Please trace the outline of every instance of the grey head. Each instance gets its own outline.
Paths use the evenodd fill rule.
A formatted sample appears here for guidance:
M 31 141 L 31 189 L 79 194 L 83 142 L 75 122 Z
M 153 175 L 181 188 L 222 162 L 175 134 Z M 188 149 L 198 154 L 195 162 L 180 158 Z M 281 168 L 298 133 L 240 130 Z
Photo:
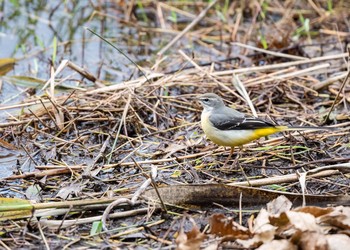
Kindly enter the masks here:
M 218 108 L 225 107 L 225 105 L 221 97 L 213 93 L 207 93 L 199 96 L 198 99 L 205 111 L 211 111 Z

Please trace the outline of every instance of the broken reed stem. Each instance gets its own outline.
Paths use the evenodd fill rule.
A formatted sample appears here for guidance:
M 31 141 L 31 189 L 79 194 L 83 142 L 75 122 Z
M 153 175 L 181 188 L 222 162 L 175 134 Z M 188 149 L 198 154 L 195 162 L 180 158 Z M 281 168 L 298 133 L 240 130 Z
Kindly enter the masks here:
M 257 66 L 253 67 L 241 68 L 233 70 L 228 70 L 213 72 L 212 75 L 215 76 L 229 75 L 242 73 L 255 72 L 270 70 L 275 70 L 275 69 L 288 67 L 300 65 L 305 64 L 314 63 L 322 61 L 340 59 L 346 58 L 349 55 L 346 53 L 342 53 L 340 54 L 332 55 L 328 56 L 318 57 L 311 59 L 302 60 L 293 62 L 279 63 L 271 65 Z
M 216 4 L 217 0 L 213 0 L 213 1 L 209 3 L 209 4 L 194 20 L 182 31 L 179 34 L 157 53 L 158 56 L 161 56 L 171 47 L 182 37 L 190 30 L 201 20 L 204 18 L 209 9 L 213 7 Z
M 234 186 L 250 186 L 254 187 L 261 186 L 277 184 L 293 182 L 297 182 L 299 178 L 300 177 L 296 174 L 290 174 L 286 175 L 273 177 L 269 177 L 259 180 L 250 180 L 248 183 L 247 181 L 241 182 L 236 182 L 227 184 L 227 185 Z M 319 173 L 312 174 L 307 176 L 307 178 L 315 178 L 326 177 L 334 175 L 340 174 L 339 170 L 326 170 Z
M 342 84 L 336 96 L 328 113 L 324 120 L 324 124 L 325 123 L 329 120 L 330 115 L 334 108 L 337 102 L 338 98 L 340 94 L 343 90 L 344 86 L 349 82 L 350 76 L 350 70 L 349 70 L 345 79 L 344 79 Z M 349 52 L 350 54 L 350 49 Z

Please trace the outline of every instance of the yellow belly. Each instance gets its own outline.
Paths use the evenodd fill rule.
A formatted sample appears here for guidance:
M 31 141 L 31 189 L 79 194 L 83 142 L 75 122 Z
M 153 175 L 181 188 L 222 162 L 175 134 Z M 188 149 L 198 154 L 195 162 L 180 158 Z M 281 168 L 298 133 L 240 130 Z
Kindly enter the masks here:
M 219 145 L 224 146 L 231 146 L 229 147 L 239 146 L 250 142 L 259 138 L 273 134 L 282 131 L 286 129 L 286 127 L 282 126 L 264 128 L 253 130 L 220 130 L 212 126 L 208 118 L 208 113 L 202 113 L 201 120 L 201 124 L 202 128 L 208 139 Z

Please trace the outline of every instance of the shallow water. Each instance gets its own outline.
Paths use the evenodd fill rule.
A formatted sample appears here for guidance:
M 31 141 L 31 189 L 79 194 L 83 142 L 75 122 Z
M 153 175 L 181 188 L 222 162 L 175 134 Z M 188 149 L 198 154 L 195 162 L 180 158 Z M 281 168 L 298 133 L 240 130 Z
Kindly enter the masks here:
M 133 65 L 113 48 L 84 28 L 88 27 L 110 40 L 137 62 L 147 59 L 151 50 L 142 51 L 138 43 L 138 33 L 134 28 L 122 24 L 124 13 L 116 4 L 103 2 L 99 7 L 100 1 L 53 1 L 19 0 L 17 1 L 5 1 L 0 4 L 0 16 L 1 20 L 0 31 L 0 58 L 14 58 L 18 60 L 12 71 L 7 74 L 3 81 L 0 95 L 0 121 L 4 121 L 10 111 L 15 116 L 21 109 L 1 110 L 5 106 L 22 101 L 30 97 L 29 90 L 33 85 L 24 80 L 16 81 L 9 79 L 13 76 L 22 76 L 40 80 L 38 89 L 50 78 L 50 65 L 53 60 L 55 70 L 62 60 L 66 59 L 86 69 L 99 79 L 115 83 L 127 80 L 139 74 Z M 95 85 L 67 67 L 57 78 L 67 78 L 64 85 L 87 88 Z

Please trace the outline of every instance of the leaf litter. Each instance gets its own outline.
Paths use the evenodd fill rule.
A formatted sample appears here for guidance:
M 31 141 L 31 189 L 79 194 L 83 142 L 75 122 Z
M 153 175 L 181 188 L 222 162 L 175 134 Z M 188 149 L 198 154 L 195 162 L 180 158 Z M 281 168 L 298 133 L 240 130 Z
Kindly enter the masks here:
M 66 59 L 56 68 L 52 68 L 50 76 L 43 86 L 42 80 L 23 102 L 1 105 L 1 110 L 23 109 L 18 115 L 11 115 L 0 126 L 2 146 L 12 150 L 23 150 L 12 173 L 3 177 L 0 202 L 2 246 L 6 248 L 33 247 L 39 244 L 54 247 L 91 247 L 206 249 L 235 248 L 282 249 L 345 249 L 349 241 L 349 172 L 349 84 L 345 80 L 348 73 L 348 53 L 343 47 L 346 42 L 347 13 L 338 8 L 325 10 L 324 3 L 303 6 L 291 0 L 285 6 L 277 1 L 271 1 L 268 6 L 234 3 L 227 9 L 208 8 L 206 3 L 159 2 L 158 14 L 161 25 L 165 21 L 159 12 L 183 14 L 194 10 L 199 16 L 187 16 L 195 26 L 176 42 L 191 41 L 199 48 L 191 58 L 189 49 L 171 50 L 152 65 L 145 66 L 148 80 L 140 74 L 116 84 L 103 80 Z M 292 133 L 280 134 L 246 145 L 237 162 L 243 169 L 233 166 L 222 168 L 229 151 L 206 141 L 198 124 L 201 109 L 195 100 L 197 94 L 213 91 L 223 97 L 227 104 L 243 112 L 250 113 L 246 98 L 252 103 L 260 117 L 283 125 L 328 126 L 337 127 L 335 131 Z M 64 75 L 76 73 L 86 77 L 79 86 L 65 91 L 55 91 L 66 84 Z M 134 23 L 126 22 L 130 29 L 137 26 L 139 32 L 149 32 L 156 36 L 166 34 L 166 29 L 154 29 L 141 24 L 147 17 Z M 235 23 L 225 22 L 217 32 L 216 12 L 226 13 Z M 264 11 L 279 19 L 278 24 L 263 18 Z M 120 0 L 122 7 L 132 20 L 129 3 Z M 153 10 L 154 6 L 144 0 L 139 10 Z M 3 74 L 8 73 L 14 66 L 5 59 Z M 167 30 L 177 32 L 185 29 L 178 24 Z M 37 77 L 12 77 L 12 79 L 33 80 Z M 337 19 L 337 30 L 328 21 L 332 19 Z M 311 32 L 310 25 L 324 37 Z M 310 39 L 321 44 L 309 46 Z M 273 35 L 264 35 L 273 26 Z M 18 197 L 22 199 L 9 200 L 3 197 Z M 170 36 L 167 43 L 180 37 Z
M 350 236 L 345 232 L 349 230 L 349 224 L 345 227 L 336 226 L 337 223 L 344 219 L 349 220 L 348 207 L 339 206 L 330 208 L 306 207 L 291 209 L 291 202 L 283 196 L 281 196 L 267 204 L 268 209 L 262 208 L 257 215 L 249 218 L 247 224 L 250 226 L 243 226 L 235 222 L 233 218 L 223 214 L 213 214 L 209 220 L 210 228 L 205 237 L 198 229 L 195 224 L 188 234 L 181 232 L 177 239 L 177 249 L 200 249 L 198 242 L 201 238 L 201 243 L 204 249 L 211 249 L 208 247 L 210 240 L 206 243 L 204 238 L 214 239 L 220 242 L 222 248 L 240 248 L 249 249 L 253 248 L 260 249 L 342 249 L 347 247 L 350 242 Z M 328 220 L 331 216 L 334 220 Z M 328 233 L 332 230 L 332 234 Z

